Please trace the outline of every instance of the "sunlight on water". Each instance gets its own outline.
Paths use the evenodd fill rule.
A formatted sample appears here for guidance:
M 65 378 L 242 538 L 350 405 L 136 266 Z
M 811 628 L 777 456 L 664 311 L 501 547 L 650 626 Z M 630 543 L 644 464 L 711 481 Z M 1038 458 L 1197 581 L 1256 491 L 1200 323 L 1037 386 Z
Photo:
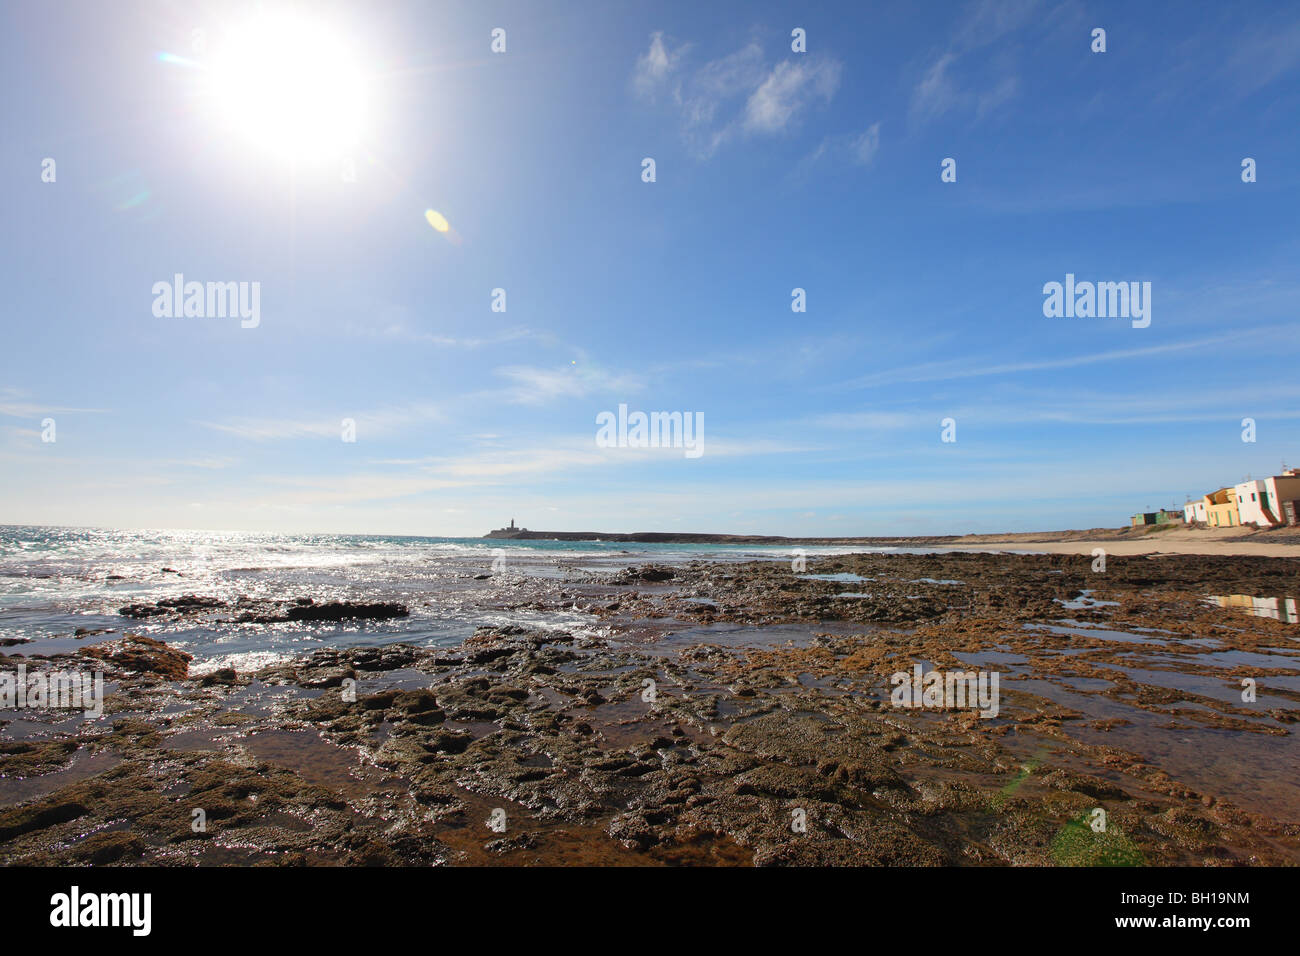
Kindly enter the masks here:
M 791 560 L 791 548 L 748 545 L 653 544 L 364 535 L 294 535 L 222 532 L 0 527 L 0 638 L 26 638 L 41 642 L 23 648 L 28 652 L 74 651 L 82 645 L 72 637 L 77 628 L 127 630 L 160 638 L 194 655 L 195 674 L 231 666 L 244 669 L 308 654 L 325 647 L 378 645 L 400 641 L 438 645 L 457 644 L 481 625 L 514 625 L 545 629 L 564 628 L 579 635 L 603 633 L 592 615 L 570 608 L 520 609 L 531 583 L 611 575 L 633 564 L 677 564 L 698 560 Z M 183 595 L 212 596 L 231 603 L 240 598 L 393 601 L 409 606 L 410 617 L 374 622 L 249 624 L 128 619 L 117 614 L 120 607 Z M 846 554 L 852 547 L 803 547 L 808 556 Z

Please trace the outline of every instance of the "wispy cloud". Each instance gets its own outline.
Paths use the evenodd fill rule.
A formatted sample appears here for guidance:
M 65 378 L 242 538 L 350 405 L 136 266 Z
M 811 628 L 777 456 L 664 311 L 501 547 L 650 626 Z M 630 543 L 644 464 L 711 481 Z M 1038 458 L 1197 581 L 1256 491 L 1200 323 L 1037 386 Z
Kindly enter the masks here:
M 1286 24 L 1269 24 L 1255 23 L 1255 17 L 1250 17 L 1250 31 L 1234 41 L 1224 64 L 1224 70 L 1233 78 L 1237 91 L 1244 95 L 1263 88 L 1300 67 L 1300 19 Z
M 751 42 L 737 50 L 692 68 L 688 64 L 691 48 L 688 44 L 673 45 L 662 33 L 654 33 L 647 51 L 637 59 L 631 84 L 638 95 L 648 102 L 670 102 L 680 117 L 684 140 L 701 157 L 710 156 L 727 141 L 744 137 L 777 135 L 795 127 L 810 107 L 831 102 L 840 85 L 842 64 L 832 57 L 804 54 L 769 64 L 757 42 Z
M 414 404 L 348 414 L 347 410 L 341 410 L 336 418 L 323 416 L 310 419 L 258 418 L 245 417 L 232 419 L 222 422 L 198 422 L 201 426 L 249 440 L 260 441 L 318 438 L 340 439 L 343 419 L 350 418 L 355 422 L 358 438 L 384 436 L 402 428 L 432 421 L 441 421 L 446 417 L 439 406 L 424 404 Z
M 975 365 L 964 359 L 926 363 L 884 371 L 827 386 L 832 389 L 855 389 L 907 383 L 912 384 L 1067 368 L 1201 349 L 1245 344 L 1245 340 L 1279 335 L 1281 330 L 1262 328 L 1220 336 L 1127 349 L 1119 349 L 1047 359 Z
M 794 174 L 797 178 L 811 173 L 815 167 L 824 162 L 852 165 L 865 167 L 871 165 L 880 149 L 880 122 L 876 122 L 859 134 L 825 136 L 815 149 L 801 160 Z
M 13 387 L 0 388 L 0 415 L 18 418 L 36 418 L 47 415 L 66 413 L 71 414 L 83 413 L 98 414 L 105 413 L 107 409 L 60 406 L 31 401 L 29 393 Z
M 880 147 L 880 122 L 875 122 L 862 133 L 852 139 L 851 145 L 851 154 L 855 162 L 861 165 L 868 165 L 873 161 Z
M 882 430 L 909 427 L 917 423 L 918 416 L 911 413 L 875 411 L 858 411 L 831 413 L 810 417 L 806 423 L 814 427 L 856 430 Z
M 580 398 L 595 394 L 614 393 L 629 393 L 641 390 L 643 384 L 636 376 L 583 365 L 575 365 L 549 368 L 515 365 L 496 368 L 494 372 L 512 384 L 501 394 L 505 401 L 518 404 L 543 404 L 561 398 Z
M 467 336 L 463 337 L 451 336 L 402 327 L 391 327 L 380 332 L 377 336 L 391 340 L 426 344 L 443 347 L 472 349 L 505 344 L 512 342 L 527 340 L 550 340 L 552 336 L 522 327 L 507 329 L 489 336 Z
M 208 470 L 220 470 L 230 468 L 240 464 L 239 459 L 219 456 L 197 456 L 192 458 L 172 459 L 166 459 L 160 460 L 155 464 L 160 467 L 169 466 Z
M 361 322 L 350 316 L 337 321 L 331 328 L 339 335 L 374 340 L 381 343 L 403 343 L 422 344 L 442 347 L 472 349 L 528 340 L 547 342 L 553 340 L 553 335 L 522 326 L 515 326 L 498 330 L 486 335 L 456 335 L 441 331 L 433 331 L 420 326 L 421 318 L 416 310 L 395 303 L 375 309 L 373 316 Z
M 633 85 L 639 94 L 648 98 L 653 97 L 660 89 L 664 88 L 677 71 L 683 58 L 690 48 L 688 44 L 681 45 L 670 51 L 669 47 L 662 31 L 652 34 L 649 49 L 638 59 L 633 77 Z
M 925 120 L 939 117 L 956 106 L 960 98 L 957 90 L 947 72 L 956 55 L 947 51 L 930 65 L 913 91 L 910 110 L 913 117 Z
M 967 6 L 944 48 L 929 61 L 913 89 L 909 109 L 912 122 L 923 123 L 938 119 L 951 112 L 960 111 L 982 119 L 1017 96 L 1020 90 L 1019 77 L 1009 69 L 1007 58 L 973 57 L 968 54 L 986 47 L 1039 20 L 1040 0 L 978 0 Z
M 839 86 L 841 67 L 837 60 L 816 59 L 804 62 L 786 61 L 777 64 L 747 100 L 742 126 L 747 130 L 765 133 L 775 133 L 784 130 L 792 121 L 800 110 L 818 99 L 828 103 Z
M 600 447 L 595 444 L 595 427 L 593 423 L 591 438 L 558 437 L 549 442 L 522 447 L 485 447 L 455 456 L 432 456 L 421 459 L 396 459 L 375 463 L 404 467 L 412 467 L 441 479 L 476 483 L 502 481 L 521 476 L 565 472 L 581 469 L 636 467 L 657 462 L 683 462 L 683 450 L 675 447 Z M 758 437 L 734 438 L 708 436 L 704 443 L 704 459 L 784 455 L 801 455 L 824 450 L 826 446 L 807 442 Z
M 463 481 L 439 479 L 422 475 L 360 474 L 320 476 L 316 475 L 282 475 L 262 476 L 258 482 L 273 486 L 286 486 L 294 489 L 289 497 L 297 506 L 305 503 L 324 504 L 350 504 L 366 501 L 377 501 L 409 497 L 465 486 Z

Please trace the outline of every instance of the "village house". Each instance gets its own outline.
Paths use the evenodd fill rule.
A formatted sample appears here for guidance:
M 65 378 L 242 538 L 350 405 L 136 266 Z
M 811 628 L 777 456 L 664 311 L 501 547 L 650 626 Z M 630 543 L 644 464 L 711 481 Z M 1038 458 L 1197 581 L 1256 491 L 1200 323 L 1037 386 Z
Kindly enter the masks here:
M 1238 503 L 1238 514 L 1241 525 L 1251 524 L 1261 527 L 1271 527 L 1282 524 L 1276 513 L 1276 499 L 1270 497 L 1269 489 L 1265 480 L 1252 479 L 1237 484 L 1234 488 Z
M 1208 523 L 1208 506 L 1209 496 L 1203 496 L 1199 499 L 1187 501 L 1184 507 L 1184 515 L 1185 521 L 1189 524 L 1195 522 Z
M 1235 486 L 1238 502 L 1239 520 L 1241 524 L 1252 524 L 1262 528 L 1296 524 L 1300 518 L 1300 468 L 1283 469 L 1283 474 L 1262 479 L 1247 480 Z
M 1138 526 L 1177 523 L 1182 523 L 1186 519 L 1182 512 L 1166 509 L 1161 509 L 1154 512 L 1147 512 L 1135 514 L 1131 518 L 1131 526 Z
M 1207 524 L 1213 527 L 1223 527 L 1240 526 L 1236 489 L 1231 487 L 1225 487 L 1215 491 L 1208 496 L 1207 509 Z

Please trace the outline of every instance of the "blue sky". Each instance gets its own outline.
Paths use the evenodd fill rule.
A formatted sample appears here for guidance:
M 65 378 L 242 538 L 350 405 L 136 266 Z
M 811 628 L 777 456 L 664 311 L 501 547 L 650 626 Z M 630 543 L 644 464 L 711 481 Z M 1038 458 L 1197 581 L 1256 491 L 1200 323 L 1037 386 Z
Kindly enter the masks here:
M 249 17 L 249 3 L 9 4 L 2 13 L 4 350 L 0 353 L 0 523 L 477 535 L 508 520 L 551 530 L 678 530 L 833 535 L 1021 530 L 1099 526 L 1300 460 L 1300 380 L 1295 373 L 1300 147 L 1300 11 L 1289 5 L 1023 3 L 917 4 L 675 4 L 316 3 L 304 14 L 342 37 L 365 84 L 354 182 L 344 182 L 335 153 L 284 157 L 217 108 L 193 31 L 215 38 Z M 1081 280 L 1152 282 L 1152 322 L 1043 316 L 1044 283 Z M 260 282 L 260 321 L 154 316 L 152 285 L 179 272 L 191 281 Z M 618 408 L 702 414 L 705 451 L 596 447 L 596 415 Z M 943 158 L 957 160 L 957 182 L 939 181 Z M 1256 159 L 1258 182 L 1242 183 L 1242 158 Z M 1106 53 L 1090 51 L 1093 28 L 1106 29 Z M 791 312 L 793 288 L 806 289 L 807 312 Z M 441 234 L 424 217 L 432 207 L 452 226 Z M 806 30 L 807 53 L 791 51 L 793 28 Z M 1257 441 L 1242 442 L 1242 418 L 1256 419 Z M 491 52 L 491 30 L 506 30 L 506 52 Z M 956 420 L 956 442 L 941 442 L 942 419 Z M 356 421 L 356 442 L 341 441 L 342 419 Z M 42 182 L 42 159 L 56 160 L 56 181 Z M 643 158 L 655 159 L 656 182 L 642 182 Z M 506 289 L 506 312 L 490 309 L 495 288 Z M 56 420 L 56 441 L 42 441 L 42 419 Z

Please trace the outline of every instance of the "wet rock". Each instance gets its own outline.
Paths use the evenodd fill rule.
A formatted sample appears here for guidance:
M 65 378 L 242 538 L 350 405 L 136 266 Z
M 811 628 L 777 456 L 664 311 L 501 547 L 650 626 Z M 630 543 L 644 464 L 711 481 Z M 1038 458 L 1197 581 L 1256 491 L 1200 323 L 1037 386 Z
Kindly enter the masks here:
M 287 621 L 338 621 L 354 619 L 381 620 L 409 616 L 409 609 L 404 605 L 393 602 L 363 602 L 335 601 L 322 604 L 296 605 L 287 610 Z
M 484 849 L 493 853 L 502 853 L 535 848 L 539 845 L 535 835 L 526 832 L 496 839 L 485 844 Z
M 163 599 L 151 604 L 132 604 L 119 609 L 118 613 L 123 616 L 140 619 L 163 615 L 185 616 L 203 610 L 223 607 L 225 603 L 214 597 L 203 597 L 195 595 L 186 595 L 176 598 Z
M 631 579 L 649 583 L 653 583 L 673 580 L 677 574 L 670 568 L 653 565 L 646 565 L 628 574 Z
M 78 627 L 74 633 L 74 638 L 79 639 L 83 639 L 87 637 L 97 636 L 106 633 L 114 633 L 114 629 L 102 628 L 90 629 L 82 627 Z
M 242 595 L 233 605 L 215 597 L 185 595 L 180 597 L 163 599 L 153 603 L 131 604 L 118 610 L 121 615 L 139 619 L 165 617 L 180 619 L 203 618 L 219 623 L 338 622 L 348 620 L 382 620 L 409 616 L 409 609 L 404 605 L 394 602 L 331 601 L 320 603 L 309 597 L 302 597 L 289 601 L 254 600 Z M 239 612 L 232 618 L 219 617 L 218 612 Z
M 120 670 L 132 673 L 153 675 L 171 680 L 182 680 L 188 676 L 188 666 L 193 656 L 170 647 L 164 642 L 147 637 L 128 633 L 123 638 L 80 649 L 77 653 L 83 657 L 102 661 Z
M 218 686 L 235 686 L 240 683 L 237 672 L 232 668 L 221 668 L 203 676 L 200 681 L 200 685 L 205 687 Z

